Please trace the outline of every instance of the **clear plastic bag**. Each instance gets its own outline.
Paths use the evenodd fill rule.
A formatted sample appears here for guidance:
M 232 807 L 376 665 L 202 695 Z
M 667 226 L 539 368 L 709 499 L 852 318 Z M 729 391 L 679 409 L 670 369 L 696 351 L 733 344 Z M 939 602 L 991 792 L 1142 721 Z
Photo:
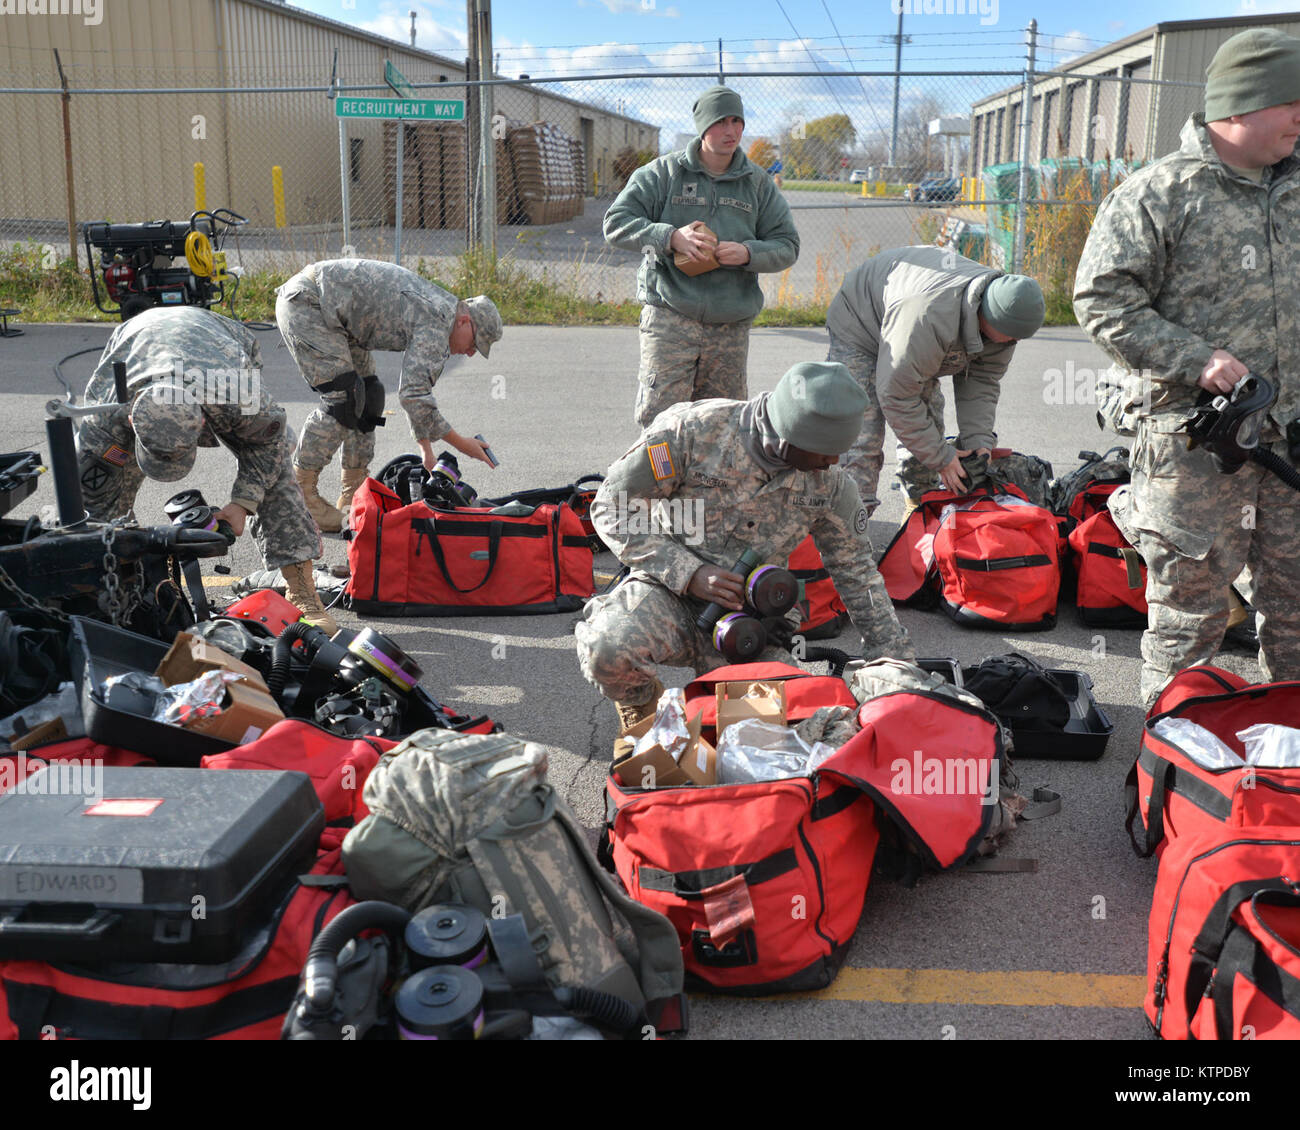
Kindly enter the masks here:
M 235 672 L 212 669 L 190 682 L 175 684 L 166 688 L 155 704 L 153 719 L 170 725 L 184 726 L 191 725 L 197 720 L 219 714 L 224 707 L 226 684 L 240 680 L 244 676 Z
M 1215 769 L 1242 768 L 1247 763 L 1210 730 L 1186 719 L 1180 718 L 1167 718 L 1159 721 L 1152 727 L 1153 733 L 1181 749 L 1188 757 L 1203 768 Z
M 1258 767 L 1277 768 L 1300 767 L 1300 730 L 1279 724 L 1259 723 L 1237 732 L 1237 738 L 1244 744 L 1246 764 Z
M 634 751 L 635 756 L 642 754 L 657 746 L 662 746 L 678 763 L 687 750 L 690 738 L 686 722 L 684 690 L 680 688 L 668 688 L 663 693 L 658 702 L 654 721 L 649 731 L 638 739 Z
M 811 747 L 791 728 L 751 719 L 728 726 L 721 737 L 718 748 L 718 784 L 733 784 L 772 780 L 801 776 L 811 771 L 810 763 L 814 761 L 818 764 L 836 750 L 832 747 L 816 741 Z

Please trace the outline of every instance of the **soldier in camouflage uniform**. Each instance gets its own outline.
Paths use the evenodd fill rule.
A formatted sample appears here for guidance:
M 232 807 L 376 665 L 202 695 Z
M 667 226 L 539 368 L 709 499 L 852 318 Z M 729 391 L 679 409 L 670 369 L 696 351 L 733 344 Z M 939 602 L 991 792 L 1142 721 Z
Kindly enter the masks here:
M 877 494 L 886 421 L 899 439 L 900 476 L 911 499 L 940 485 L 959 492 L 968 486 L 960 458 L 979 451 L 988 456 L 996 441 L 995 418 L 1001 379 L 1013 357 L 1016 341 L 1033 335 L 1043 322 L 1045 307 L 1039 284 L 1025 276 L 1008 275 L 941 248 L 919 245 L 882 252 L 848 274 L 828 309 L 829 360 L 844 363 L 869 396 L 860 435 L 845 459 L 845 469 L 854 479 L 870 513 L 880 504 Z M 959 430 L 955 445 L 944 438 L 944 401 L 938 377 L 952 375 Z
M 107 521 L 130 514 L 143 478 L 172 483 L 189 474 L 199 446 L 225 446 L 236 456 L 238 468 L 229 503 L 218 512 L 239 535 L 251 515 L 250 529 L 267 569 L 280 569 L 289 590 L 289 598 L 308 619 L 333 634 L 338 625 L 321 605 L 312 578 L 312 561 L 323 553 L 320 536 L 292 472 L 293 434 L 282 409 L 262 387 L 260 347 L 251 329 L 201 308 L 150 308 L 115 328 L 85 391 L 84 405 L 113 404 L 112 410 L 79 418 L 77 442 L 84 505 L 94 520 Z M 124 362 L 129 393 L 126 404 L 117 404 L 113 363 Z
M 374 429 L 382 420 L 384 393 L 375 371 L 370 350 L 405 351 L 398 395 L 428 469 L 435 465 L 432 444 L 442 439 L 458 451 L 491 464 L 480 441 L 456 432 L 438 410 L 432 391 L 450 354 L 489 356 L 490 346 L 502 337 L 502 323 L 496 307 L 485 295 L 463 301 L 401 266 L 380 261 L 340 259 L 311 264 L 278 289 L 276 321 L 289 350 L 308 384 L 321 395 L 323 406 L 310 414 L 294 456 L 295 471 L 320 529 L 337 532 L 356 488 L 365 480 L 374 452 Z M 318 477 L 342 445 L 342 487 L 337 506 L 332 508 L 318 493 Z
M 612 246 L 641 253 L 637 297 L 644 305 L 640 322 L 640 364 L 635 419 L 643 429 L 666 407 L 679 402 L 714 398 L 745 399 L 747 393 L 747 361 L 750 325 L 764 303 L 756 273 L 787 270 L 796 261 L 800 241 L 787 203 L 766 172 L 748 159 L 739 145 L 745 122 L 741 97 L 724 85 L 704 91 L 692 108 L 698 137 L 685 150 L 666 155 L 637 170 L 604 217 L 604 235 Z M 674 263 L 679 253 L 693 264 L 717 263 L 689 275 Z M 694 222 L 701 221 L 710 231 L 697 230 Z
M 631 450 L 612 466 L 592 505 L 591 516 L 599 535 L 632 572 L 612 593 L 589 601 L 575 632 L 583 675 L 617 704 L 625 728 L 653 710 L 662 686 L 653 670 L 658 663 L 707 671 L 726 663 L 694 621 L 707 602 L 715 601 L 734 611 L 742 607 L 743 578 L 729 571 L 745 549 L 754 549 L 765 562 L 781 562 L 810 533 L 865 644 L 864 655 L 911 658 L 914 653 L 877 570 L 867 532 L 868 515 L 852 480 L 834 465 L 856 436 L 866 398 L 842 364 L 807 363 L 794 366 L 771 392 L 743 402 L 720 400 L 675 405 L 661 414 Z
M 1273 30 L 1253 29 L 1226 40 L 1207 69 L 1206 112 L 1193 114 L 1183 128 L 1180 149 L 1129 176 L 1101 205 L 1078 266 L 1073 304 L 1080 323 L 1117 364 L 1146 377 L 1146 395 L 1128 400 L 1137 422 L 1131 485 L 1112 496 L 1109 509 L 1148 565 L 1149 623 L 1143 637 L 1141 695 L 1148 707 L 1176 671 L 1214 657 L 1229 616 L 1224 587 L 1249 563 L 1254 576 L 1261 668 L 1266 679 L 1300 679 L 1300 496 L 1253 461 L 1232 475 L 1220 474 L 1205 448 L 1189 451 L 1179 428 L 1200 395 L 1228 393 L 1247 371 L 1275 382 L 1280 393 L 1264 424 L 1260 443 L 1286 458 L 1285 427 L 1300 415 L 1300 160 L 1294 151 L 1300 132 L 1300 40 Z

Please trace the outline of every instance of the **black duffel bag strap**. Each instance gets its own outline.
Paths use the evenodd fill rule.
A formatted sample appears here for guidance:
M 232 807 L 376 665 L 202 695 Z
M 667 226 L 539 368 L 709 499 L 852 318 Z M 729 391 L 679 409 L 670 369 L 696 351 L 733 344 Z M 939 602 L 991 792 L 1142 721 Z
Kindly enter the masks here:
M 436 526 L 436 519 L 428 518 L 412 519 L 411 525 L 427 535 L 439 570 L 447 583 L 458 593 L 467 594 L 477 591 L 491 579 L 498 559 L 503 524 L 500 520 L 490 522 L 489 531 L 488 568 L 483 578 L 478 584 L 468 588 L 462 588 L 450 576 Z

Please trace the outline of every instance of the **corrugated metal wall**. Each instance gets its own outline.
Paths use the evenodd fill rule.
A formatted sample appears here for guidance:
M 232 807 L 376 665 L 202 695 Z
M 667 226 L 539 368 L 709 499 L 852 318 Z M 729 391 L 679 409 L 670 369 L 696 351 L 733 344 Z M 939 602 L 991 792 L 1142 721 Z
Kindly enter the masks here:
M 274 224 L 272 166 L 282 168 L 286 217 L 292 227 L 339 221 L 341 214 L 338 126 L 332 103 L 322 94 L 74 95 L 70 103 L 78 218 L 126 221 L 187 216 L 194 206 L 194 163 L 204 163 L 208 207 L 230 206 L 260 227 Z M 99 23 L 90 26 L 77 16 L 5 16 L 0 41 L 0 86 L 45 87 L 58 85 L 51 48 L 60 48 L 72 88 L 326 85 L 336 46 L 343 85 L 382 83 L 384 60 L 389 59 L 414 83 L 463 79 L 461 67 L 310 19 L 291 8 L 242 0 L 99 0 Z M 60 99 L 56 96 L 0 96 L 0 217 L 54 221 L 64 218 L 64 165 Z M 575 139 L 584 140 L 583 120 L 589 121 L 589 159 L 607 185 L 614 155 L 625 145 L 658 151 L 658 130 L 528 88 L 497 88 L 497 111 L 524 122 L 550 120 Z M 353 120 L 347 123 L 348 139 L 357 139 L 356 178 L 350 187 L 356 222 L 379 222 L 383 196 L 382 121 Z M 464 98 L 464 87 L 448 89 L 449 98 Z

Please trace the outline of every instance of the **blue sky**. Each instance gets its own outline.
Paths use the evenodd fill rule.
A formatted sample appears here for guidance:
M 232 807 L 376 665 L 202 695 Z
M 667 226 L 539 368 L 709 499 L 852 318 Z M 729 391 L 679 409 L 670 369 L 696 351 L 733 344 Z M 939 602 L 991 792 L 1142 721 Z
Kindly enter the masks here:
M 493 0 L 493 37 L 502 76 L 588 74 L 665 70 L 716 71 L 719 36 L 723 39 L 726 71 L 746 102 L 747 137 L 775 133 L 796 119 L 843 111 L 852 118 L 861 135 L 882 129 L 892 94 L 892 79 L 836 77 L 840 71 L 892 69 L 897 6 L 904 8 L 904 69 L 1017 71 L 1024 66 L 1024 28 L 1036 17 L 1040 36 L 1038 67 L 1048 69 L 1164 20 L 1255 15 L 1265 22 L 1269 13 L 1300 10 L 1300 0 L 1093 0 L 1089 4 L 1026 0 L 732 0 Z M 406 42 L 412 9 L 417 13 L 417 46 L 459 59 L 464 53 L 466 0 L 291 0 L 296 6 Z M 684 80 L 589 82 L 562 92 L 661 125 L 663 147 L 671 149 L 675 131 L 689 128 L 689 104 L 700 83 Z M 904 108 L 928 97 L 939 100 L 939 113 L 966 114 L 973 99 L 1012 84 L 1015 79 L 937 79 L 906 80 L 901 98 Z M 740 76 L 755 70 L 819 70 L 828 77 L 777 79 Z
M 754 52 L 804 40 L 842 65 L 846 46 L 855 60 L 888 65 L 893 49 L 876 38 L 893 34 L 897 21 L 889 0 L 712 0 L 493 0 L 493 32 L 507 73 L 506 59 L 521 60 L 526 48 L 557 48 L 557 58 L 583 64 L 582 46 L 627 45 L 659 66 L 680 46 L 716 45 L 718 37 Z M 905 6 L 904 32 L 915 37 L 904 53 L 936 60 L 969 53 L 969 49 L 940 49 L 963 42 L 979 46 L 979 58 L 1009 60 L 1022 56 L 1018 37 L 1031 18 L 1037 18 L 1040 32 L 1054 37 L 1049 49 L 1062 59 L 1165 20 L 1248 15 L 1297 9 L 1300 5 L 1259 0 L 1095 0 L 1087 4 L 1016 0 L 893 0 Z M 417 44 L 442 53 L 458 54 L 464 47 L 465 3 L 461 0 L 291 0 L 296 6 L 406 41 L 411 9 L 417 12 Z M 946 7 L 966 14 L 927 14 L 926 10 Z M 645 65 L 642 59 L 627 58 L 625 64 Z M 609 62 L 609 52 L 592 57 Z

